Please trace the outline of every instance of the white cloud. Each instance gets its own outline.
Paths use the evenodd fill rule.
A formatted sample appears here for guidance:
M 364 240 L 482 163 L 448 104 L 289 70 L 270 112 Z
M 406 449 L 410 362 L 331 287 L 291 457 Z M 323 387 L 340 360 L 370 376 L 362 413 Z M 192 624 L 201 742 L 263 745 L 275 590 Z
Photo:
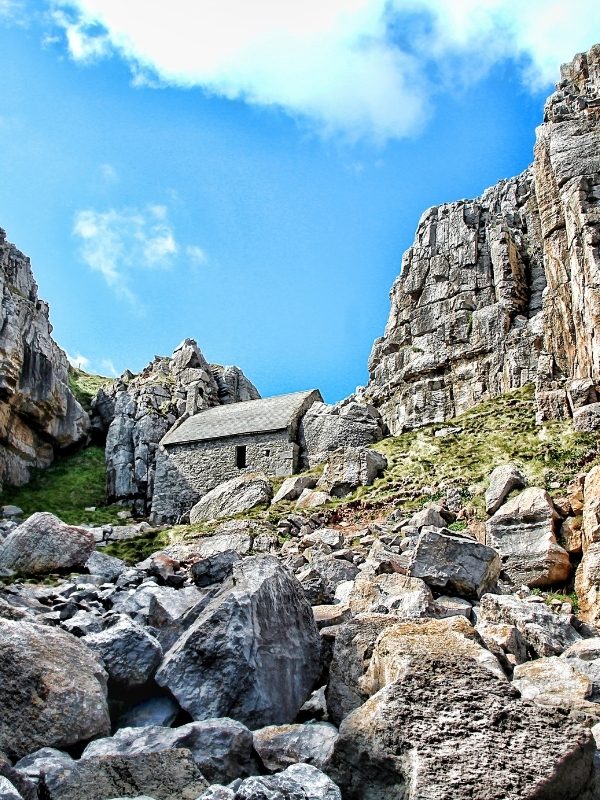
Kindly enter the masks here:
M 66 352 L 67 358 L 72 367 L 86 371 L 89 371 L 90 365 L 90 359 L 78 352 L 74 356 Z
M 64 29 L 71 57 L 86 62 L 116 51 L 130 63 L 135 85 L 194 87 L 232 99 L 236 98 L 264 106 L 276 106 L 293 115 L 316 122 L 320 130 L 383 140 L 413 133 L 426 118 L 434 89 L 432 74 L 442 81 L 458 55 L 464 69 L 459 79 L 478 79 L 492 63 L 507 57 L 526 60 L 527 81 L 537 86 L 557 80 L 559 64 L 592 44 L 600 35 L 600 3 L 596 0 L 578 0 L 576 6 L 566 0 L 326 0 L 252 0 L 194 0 L 53 0 L 56 21 Z
M 152 205 L 142 209 L 132 208 L 103 211 L 88 209 L 78 211 L 75 216 L 73 233 L 80 242 L 82 258 L 92 270 L 99 272 L 105 280 L 117 293 L 135 306 L 139 305 L 137 297 L 129 287 L 130 275 L 138 269 L 167 269 L 171 267 L 179 250 L 172 226 L 168 218 L 168 209 L 164 206 Z
M 106 375 L 109 377 L 118 377 L 118 372 L 112 360 L 108 358 L 104 358 L 100 360 L 100 370 L 102 375 Z
M 206 253 L 203 248 L 197 245 L 188 245 L 185 251 L 186 255 L 191 262 L 195 265 L 204 265 L 208 263 L 208 258 Z
M 99 168 L 101 177 L 106 184 L 112 184 L 116 183 L 119 179 L 118 173 L 116 169 L 112 164 L 108 163 L 102 163 Z

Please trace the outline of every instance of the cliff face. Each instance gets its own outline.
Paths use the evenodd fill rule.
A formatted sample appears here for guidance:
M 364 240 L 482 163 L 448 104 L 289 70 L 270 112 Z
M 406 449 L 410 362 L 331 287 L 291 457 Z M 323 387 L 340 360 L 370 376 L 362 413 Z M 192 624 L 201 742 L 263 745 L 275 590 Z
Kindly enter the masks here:
M 480 400 L 536 380 L 540 417 L 569 415 L 575 406 L 595 399 L 595 384 L 600 381 L 600 341 L 596 332 L 600 310 L 599 239 L 600 209 L 600 47 L 596 46 L 562 69 L 562 81 L 546 104 L 544 124 L 538 129 L 534 165 L 519 177 L 498 183 L 476 200 L 443 205 L 426 211 L 419 223 L 414 243 L 404 256 L 402 270 L 391 291 L 391 312 L 383 337 L 375 342 L 369 363 L 370 382 L 361 395 L 379 408 L 392 433 L 452 417 Z
M 92 425 L 97 434 L 106 434 L 107 496 L 109 502 L 123 501 L 131 505 L 137 513 L 149 512 L 154 490 L 156 458 L 159 442 L 175 423 L 197 412 L 216 405 L 260 398 L 259 393 L 238 367 L 225 367 L 208 364 L 194 340 L 186 339 L 170 358 L 157 356 L 138 376 L 127 372 L 110 386 L 100 390 L 92 405 Z
M 32 467 L 46 467 L 52 462 L 55 452 L 81 444 L 86 440 L 89 427 L 89 418 L 68 388 L 68 363 L 66 355 L 52 339 L 47 304 L 39 299 L 29 259 L 6 240 L 4 231 L 0 228 L 0 490 L 3 485 L 22 485 L 28 481 Z

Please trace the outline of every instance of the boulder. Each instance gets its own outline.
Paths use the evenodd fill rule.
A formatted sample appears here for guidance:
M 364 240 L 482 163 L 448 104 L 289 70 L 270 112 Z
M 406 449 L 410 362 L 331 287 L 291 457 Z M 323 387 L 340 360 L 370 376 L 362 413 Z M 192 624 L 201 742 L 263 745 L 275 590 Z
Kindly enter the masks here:
M 502 558 L 502 569 L 514 586 L 543 587 L 566 582 L 572 570 L 568 554 L 557 542 L 555 534 L 555 527 L 558 517 L 550 497 L 546 491 L 537 487 L 532 487 L 525 490 L 499 508 L 486 524 L 486 540 L 488 544 L 498 550 Z
M 217 553 L 194 563 L 190 570 L 191 577 L 196 585 L 200 587 L 205 587 L 217 583 L 221 583 L 227 578 L 231 576 L 234 563 L 242 559 L 235 550 L 229 550 L 223 552 Z
M 587 727 L 562 714 L 537 707 L 521 700 L 513 687 L 470 660 L 450 652 L 439 656 L 424 656 L 410 665 L 394 683 L 383 688 L 343 721 L 327 773 L 337 782 L 347 800 L 401 797 L 428 798 L 454 798 L 518 800 L 550 799 L 577 800 L 590 778 L 595 749 L 593 738 Z
M 471 619 L 473 604 L 467 600 L 461 598 L 446 596 L 440 596 L 433 602 L 433 616 L 440 619 L 456 616 L 463 616 L 467 619 Z
M 572 709 L 592 713 L 596 718 L 600 718 L 600 705 L 590 702 L 593 691 L 592 681 L 581 671 L 577 668 L 578 659 L 570 659 L 555 656 L 538 659 L 515 666 L 513 677 L 513 684 L 525 700 L 532 700 L 541 705 L 550 706 L 558 706 L 568 710 Z
M 34 514 L 10 533 L 0 547 L 0 568 L 9 569 L 24 575 L 34 575 L 69 569 L 83 568 L 95 547 L 94 535 L 86 529 L 67 525 L 48 512 L 40 512 Z
M 298 499 L 305 489 L 313 489 L 317 483 L 317 479 L 313 476 L 292 476 L 285 479 L 277 492 L 273 498 L 272 505 L 276 504 L 283 501 L 290 501 Z
M 296 502 L 296 508 L 301 509 L 308 509 L 317 508 L 324 505 L 332 499 L 327 492 L 308 489 L 305 489 Z
M 396 573 L 386 573 L 381 575 L 361 574 L 356 578 L 349 594 L 347 602 L 354 614 L 365 613 L 391 614 L 404 619 L 424 617 L 431 615 L 434 602 L 431 591 L 425 582 L 418 578 L 413 578 Z
M 582 638 L 571 624 L 570 617 L 566 618 L 553 613 L 545 604 L 526 602 L 515 597 L 487 594 L 482 597 L 477 612 L 478 623 L 507 624 L 516 627 L 526 643 L 528 649 L 538 657 L 558 655 Z
M 23 800 L 22 796 L 15 787 L 6 777 L 0 776 L 0 800 Z
M 516 626 L 505 623 L 497 623 L 479 622 L 476 626 L 476 630 L 487 648 L 491 650 L 499 647 L 505 654 L 512 665 L 524 663 L 528 659 L 527 646 L 527 642 Z
M 294 764 L 284 771 L 274 775 L 248 778 L 241 783 L 234 791 L 220 787 L 211 787 L 197 800 L 341 800 L 340 790 L 329 777 L 312 765 L 306 764 Z
M 176 728 L 155 726 L 122 728 L 111 737 L 90 742 L 83 754 L 82 759 L 96 758 L 111 755 L 131 756 L 146 753 L 153 753 L 184 748 L 189 750 L 197 766 L 209 781 L 223 783 L 256 774 L 258 765 L 253 752 L 253 734 L 242 724 L 227 717 L 189 723 Z
M 600 403 L 597 402 L 575 409 L 573 413 L 573 429 L 578 432 L 593 433 L 600 430 Z
M 519 489 L 524 488 L 527 484 L 527 479 L 520 469 L 516 465 L 508 463 L 495 468 L 490 475 L 489 480 L 489 486 L 485 493 L 485 498 L 486 512 L 491 515 L 495 513 L 504 502 L 509 493 L 514 489 Z
M 85 564 L 85 567 L 90 574 L 101 577 L 107 582 L 114 583 L 127 568 L 127 564 L 119 558 L 94 550 L 90 555 Z
M 600 466 L 594 466 L 585 477 L 585 483 L 580 476 L 571 487 L 571 507 L 575 501 L 575 508 L 582 513 L 582 526 L 581 530 L 583 557 L 576 574 L 575 588 L 578 596 L 581 617 L 585 622 L 595 623 L 600 620 Z
M 267 477 L 260 474 L 245 474 L 220 484 L 201 498 L 193 507 L 190 512 L 190 522 L 194 524 L 237 514 L 248 511 L 260 505 L 269 504 L 272 498 L 272 487 Z
M 419 536 L 407 570 L 410 576 L 423 579 L 428 585 L 439 591 L 469 597 L 477 598 L 494 587 L 499 576 L 501 565 L 500 559 L 496 551 L 469 538 L 443 533 L 432 528 L 424 528 Z
M 346 448 L 336 451 L 330 455 L 326 463 L 324 471 L 316 487 L 335 497 L 343 497 L 359 486 L 371 485 L 375 480 L 387 467 L 387 458 L 382 454 L 363 446 L 363 447 Z
M 271 555 L 249 557 L 233 565 L 233 586 L 227 586 L 209 601 L 195 621 L 166 654 L 156 677 L 158 684 L 167 688 L 195 720 L 228 715 L 254 728 L 291 722 L 310 693 L 320 669 L 320 639 L 311 608 L 298 583 Z
M 285 769 L 295 763 L 308 763 L 320 769 L 324 768 L 332 753 L 334 744 L 338 734 L 337 730 L 332 724 L 322 723 L 298 724 L 279 726 L 270 726 L 254 731 L 253 738 L 254 748 L 258 754 L 265 769 L 271 772 L 277 772 Z
M 0 741 L 0 750 L 13 758 L 19 758 L 42 746 L 64 747 L 107 733 L 110 727 L 106 698 L 106 674 L 99 661 L 79 640 L 60 630 L 24 621 L 0 620 Z
M 208 786 L 188 749 L 172 749 L 167 751 L 135 754 L 130 756 L 112 755 L 82 759 L 43 775 L 42 794 L 48 800 L 107 800 L 107 798 L 137 797 L 145 795 L 158 800 L 195 800 Z
M 80 640 L 100 658 L 106 669 L 111 681 L 123 687 L 133 688 L 147 683 L 161 662 L 163 653 L 161 645 L 146 629 L 125 615 L 118 615 L 110 620 L 111 624 L 102 631 L 85 636 Z
M 384 427 L 379 413 L 373 406 L 352 401 L 346 401 L 333 406 L 316 402 L 307 411 L 300 424 L 299 434 L 302 447 L 302 453 L 306 466 L 312 466 L 326 460 L 330 454 L 336 450 L 373 444 L 381 440 L 384 434 Z

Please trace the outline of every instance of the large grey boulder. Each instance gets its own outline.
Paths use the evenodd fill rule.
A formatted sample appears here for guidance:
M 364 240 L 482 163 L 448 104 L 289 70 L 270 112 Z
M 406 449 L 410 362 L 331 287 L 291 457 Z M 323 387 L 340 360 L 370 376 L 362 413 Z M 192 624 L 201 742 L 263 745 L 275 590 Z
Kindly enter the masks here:
M 61 570 L 79 568 L 84 566 L 95 547 L 94 535 L 86 529 L 67 525 L 50 513 L 40 512 L 34 514 L 9 534 L 0 546 L 0 568 L 9 569 L 25 575 L 36 575 Z
M 527 479 L 519 468 L 515 465 L 510 463 L 496 467 L 490 475 L 489 482 L 489 486 L 485 493 L 486 512 L 491 515 L 495 513 L 500 507 L 510 492 L 514 489 L 519 489 L 525 487 L 527 483 Z
M 108 733 L 110 725 L 106 700 L 106 674 L 97 658 L 78 640 L 63 631 L 29 622 L 0 619 L 0 744 L 0 750 L 13 758 L 19 758 L 42 746 L 63 747 Z
M 270 726 L 254 731 L 253 737 L 254 747 L 259 756 L 264 767 L 271 772 L 275 772 L 285 769 L 295 763 L 308 763 L 322 770 L 331 756 L 338 733 L 337 729 L 330 723 L 322 723 L 298 724 L 279 726 Z
M 596 402 L 574 410 L 573 415 L 573 429 L 578 432 L 592 433 L 600 430 L 600 403 Z
M 527 602 L 512 596 L 487 594 L 482 597 L 477 612 L 478 623 L 506 624 L 516 627 L 530 649 L 537 657 L 559 655 L 568 648 L 581 640 L 581 636 L 570 623 L 570 619 L 555 614 L 544 604 Z
M 193 564 L 190 571 L 192 579 L 197 586 L 204 587 L 223 582 L 227 578 L 232 574 L 233 564 L 242 559 L 235 550 L 227 550 L 229 551 L 220 552 L 198 561 Z
M 11 782 L 4 776 L 0 776 L 0 800 L 23 800 L 22 796 Z
M 455 594 L 467 597 L 479 597 L 494 587 L 500 573 L 501 565 L 500 558 L 495 550 L 468 538 L 454 535 L 431 528 L 424 528 L 419 536 L 408 567 L 409 576 L 423 579 L 428 585 L 443 593 Z
M 486 542 L 500 552 L 504 573 L 517 588 L 524 584 L 531 587 L 544 587 L 565 582 L 570 576 L 572 569 L 568 554 L 556 541 L 555 529 L 558 518 L 551 499 L 546 491 L 537 487 L 530 487 L 500 507 L 486 524 Z
M 384 455 L 366 447 L 349 447 L 336 451 L 329 456 L 323 473 L 316 487 L 334 497 L 343 497 L 359 486 L 371 485 L 375 480 L 387 467 L 387 460 Z
M 312 765 L 306 764 L 296 764 L 289 767 L 284 771 L 274 775 L 249 778 L 245 780 L 234 790 L 217 786 L 210 787 L 198 800 L 341 800 L 341 794 L 339 789 L 329 777 Z
M 600 705 L 592 701 L 593 683 L 583 670 L 578 669 L 580 659 L 566 659 L 562 657 L 553 656 L 539 659 L 514 666 L 513 683 L 525 700 L 532 700 L 540 705 L 562 707 L 568 711 L 572 709 L 600 718 Z
M 348 596 L 347 602 L 354 614 L 363 613 L 377 613 L 381 614 L 390 613 L 399 618 L 408 619 L 432 616 L 434 604 L 433 596 L 427 584 L 421 579 L 413 578 L 397 573 L 385 573 L 380 575 L 366 574 L 361 574 L 355 579 Z
M 539 708 L 521 700 L 513 687 L 468 659 L 448 653 L 441 656 L 423 657 L 409 666 L 394 683 L 383 688 L 346 718 L 341 726 L 328 773 L 340 786 L 347 800 L 401 797 L 470 800 L 497 798 L 504 800 L 577 800 L 590 778 L 595 750 L 592 734 L 586 727 L 565 715 Z
M 226 718 L 194 722 L 175 728 L 156 726 L 149 726 L 142 728 L 121 728 L 112 737 L 95 740 L 88 745 L 82 756 L 86 759 L 109 755 L 122 755 L 127 756 L 153 752 L 162 752 L 173 749 L 184 748 L 190 751 L 195 762 L 205 777 L 210 781 L 224 783 L 258 773 L 256 758 L 253 752 L 253 735 L 242 723 Z
M 143 795 L 159 800 L 195 800 L 208 786 L 188 749 L 172 749 L 167 751 L 144 753 L 133 755 L 111 755 L 81 759 L 54 771 L 45 773 L 41 792 L 47 800 L 105 800 L 109 798 L 129 797 L 136 798 Z
M 310 407 L 300 423 L 299 434 L 302 447 L 302 453 L 306 466 L 311 466 L 324 461 L 336 450 L 363 446 L 375 443 L 382 440 L 384 427 L 379 413 L 373 406 L 352 401 L 346 401 L 333 406 L 317 402 Z
M 90 574 L 101 577 L 107 582 L 114 583 L 127 568 L 127 564 L 119 558 L 94 550 L 90 555 L 85 564 L 85 567 Z
M 272 505 L 276 504 L 283 501 L 290 501 L 298 499 L 305 489 L 313 489 L 317 483 L 317 479 L 313 476 L 292 476 L 285 479 L 273 498 Z
M 265 555 L 247 558 L 233 565 L 233 585 L 224 587 L 203 609 L 196 620 L 167 653 L 156 677 L 157 682 L 171 691 L 182 707 L 196 719 L 228 716 L 245 723 L 251 728 L 291 722 L 308 696 L 319 673 L 320 639 L 311 609 L 298 583 L 274 557 Z
M 269 504 L 272 498 L 272 488 L 267 476 L 259 474 L 245 474 L 220 484 L 201 498 L 193 507 L 190 512 L 190 522 L 193 524 L 229 516 L 248 511 L 260 505 Z
M 104 665 L 111 681 L 123 687 L 133 688 L 147 683 L 161 662 L 163 654 L 161 645 L 146 629 L 125 615 L 119 615 L 110 620 L 111 624 L 101 632 L 89 634 L 80 640 L 98 656 Z

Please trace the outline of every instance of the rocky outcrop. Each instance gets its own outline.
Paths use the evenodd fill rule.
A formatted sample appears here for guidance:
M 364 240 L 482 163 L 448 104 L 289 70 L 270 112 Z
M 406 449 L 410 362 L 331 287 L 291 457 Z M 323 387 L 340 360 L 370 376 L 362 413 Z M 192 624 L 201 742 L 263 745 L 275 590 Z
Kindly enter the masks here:
M 38 298 L 38 289 L 33 276 L 29 259 L 7 241 L 5 231 L 0 228 L 0 491 L 3 484 L 17 486 L 28 482 L 31 469 L 48 467 L 57 452 L 86 442 L 90 419 L 70 390 L 68 384 L 69 363 L 66 355 L 53 340 L 48 305 Z
M 154 488 L 155 463 L 159 442 L 173 425 L 198 412 L 217 405 L 260 398 L 259 393 L 238 367 L 224 367 L 208 364 L 194 340 L 186 339 L 175 351 L 171 358 L 158 356 L 137 376 L 127 371 L 110 386 L 100 390 L 92 404 L 92 426 L 97 435 L 106 437 L 107 485 L 107 498 L 109 502 L 124 501 L 132 505 L 136 512 L 145 513 L 149 510 Z
M 482 400 L 536 381 L 540 418 L 570 416 L 574 408 L 597 400 L 596 385 L 600 383 L 600 345 L 593 333 L 600 321 L 600 259 L 598 252 L 600 165 L 600 45 L 562 68 L 560 84 L 545 106 L 544 124 L 538 129 L 534 165 L 518 177 L 497 184 L 475 200 L 448 204 L 426 210 L 419 223 L 414 244 L 404 255 L 401 274 L 391 290 L 391 310 L 384 336 L 375 342 L 369 363 L 370 383 L 358 395 L 377 406 L 393 435 L 427 423 L 444 421 Z

